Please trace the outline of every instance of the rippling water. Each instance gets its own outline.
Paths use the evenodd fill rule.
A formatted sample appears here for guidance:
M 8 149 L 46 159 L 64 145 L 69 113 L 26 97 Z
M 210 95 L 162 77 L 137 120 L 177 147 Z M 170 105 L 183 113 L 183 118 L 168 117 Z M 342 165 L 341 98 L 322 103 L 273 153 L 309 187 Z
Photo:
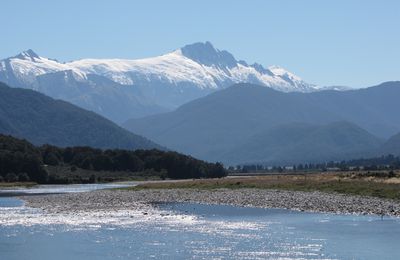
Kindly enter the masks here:
M 64 193 L 70 193 L 87 192 L 102 189 L 120 188 L 133 186 L 137 184 L 137 182 L 123 182 L 119 183 L 111 183 L 89 184 L 80 184 L 58 185 L 37 185 L 30 188 L 18 187 L 14 187 L 6 189 L 0 189 L 0 197 L 3 193 L 7 196 L 15 194 L 41 194 Z
M 75 214 L 47 215 L 40 211 L 24 207 L 17 198 L 0 198 L 0 259 L 125 259 L 313 259 L 400 259 L 400 249 L 398 245 L 400 238 L 400 220 L 395 218 L 381 218 L 377 216 L 362 216 L 307 213 L 284 210 L 248 208 L 183 203 L 169 204 L 162 204 L 134 211 L 130 210 L 115 212 L 97 212 L 89 214 Z

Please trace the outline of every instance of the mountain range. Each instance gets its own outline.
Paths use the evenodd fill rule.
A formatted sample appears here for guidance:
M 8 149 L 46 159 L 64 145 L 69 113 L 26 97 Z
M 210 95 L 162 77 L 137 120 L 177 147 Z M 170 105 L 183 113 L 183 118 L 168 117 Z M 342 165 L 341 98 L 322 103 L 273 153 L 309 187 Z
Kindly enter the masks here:
M 292 73 L 278 66 L 273 66 L 266 68 L 257 63 L 249 64 L 244 61 L 238 60 L 229 52 L 216 49 L 210 42 L 190 44 L 169 53 L 156 57 L 135 60 L 121 59 L 85 59 L 68 62 L 62 62 L 40 56 L 30 49 L 12 57 L 0 60 L 0 81 L 4 82 L 10 86 L 35 90 L 54 98 L 64 100 L 86 109 L 93 111 L 117 123 L 122 123 L 129 119 L 170 111 L 187 102 L 228 87 L 236 83 L 253 83 L 285 92 L 311 92 L 324 89 L 316 85 L 307 83 Z
M 398 100 L 400 93 L 400 82 L 388 82 L 377 86 L 353 91 L 323 91 L 307 93 L 290 92 L 286 93 L 252 84 L 238 84 L 188 103 L 171 112 L 128 121 L 124 126 L 128 129 L 145 136 L 165 146 L 206 160 L 230 163 L 258 160 L 266 163 L 311 160 L 311 153 L 314 161 L 320 161 L 328 158 L 341 159 L 372 155 L 386 139 L 400 131 L 400 118 L 398 114 L 400 107 Z
M 295 123 L 280 125 L 267 130 L 253 136 L 240 143 L 221 156 L 221 160 L 228 163 L 254 163 L 263 162 L 285 164 L 296 163 L 337 161 L 349 158 L 373 157 L 382 144 L 382 140 L 369 133 L 356 125 L 345 121 L 341 121 L 323 125 L 319 125 L 300 123 Z
M 36 144 L 48 143 L 60 146 L 86 145 L 101 148 L 167 148 L 192 155 L 201 159 L 212 161 L 221 161 L 227 164 L 246 163 L 290 163 L 348 159 L 386 154 L 400 154 L 400 123 L 399 110 L 400 82 L 387 82 L 378 86 L 351 90 L 345 87 L 322 87 L 308 83 L 292 73 L 278 66 L 264 67 L 258 63 L 251 64 L 237 59 L 229 52 L 216 49 L 210 42 L 190 44 L 161 56 L 137 60 L 117 59 L 85 59 L 68 62 L 63 62 L 43 57 L 30 50 L 0 61 L 0 80 L 13 87 L 0 84 L 0 133 L 23 137 Z
M 58 146 L 89 146 L 99 148 L 144 149 L 150 149 L 155 148 L 162 149 L 162 147 L 140 136 L 134 134 L 120 127 L 109 120 L 90 111 L 85 110 L 67 102 L 53 99 L 35 91 L 16 88 L 11 88 L 0 82 L 0 133 L 26 139 L 37 145 L 46 144 L 50 144 Z

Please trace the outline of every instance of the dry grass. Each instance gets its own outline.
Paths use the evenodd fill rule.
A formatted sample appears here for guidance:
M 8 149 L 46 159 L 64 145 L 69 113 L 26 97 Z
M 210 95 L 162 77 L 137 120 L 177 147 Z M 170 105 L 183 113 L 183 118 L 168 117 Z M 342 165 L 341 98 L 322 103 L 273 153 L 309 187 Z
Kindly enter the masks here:
M 379 197 L 400 200 L 400 179 L 398 175 L 392 178 L 368 177 L 364 177 L 360 175 L 333 173 L 318 173 L 314 174 L 294 175 L 279 175 L 257 176 L 223 178 L 221 179 L 207 179 L 193 180 L 174 182 L 160 182 L 143 184 L 131 189 L 177 189 L 181 188 L 206 189 L 214 189 L 225 188 L 234 189 L 247 188 L 270 189 L 296 190 L 301 191 L 311 191 L 334 192 L 338 193 Z

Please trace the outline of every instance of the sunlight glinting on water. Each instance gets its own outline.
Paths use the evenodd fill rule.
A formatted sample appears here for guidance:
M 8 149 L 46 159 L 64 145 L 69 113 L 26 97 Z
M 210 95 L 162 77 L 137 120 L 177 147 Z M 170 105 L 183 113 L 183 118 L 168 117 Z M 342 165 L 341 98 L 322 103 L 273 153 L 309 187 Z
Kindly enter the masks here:
M 189 214 L 181 214 L 177 212 L 149 206 L 138 210 L 99 211 L 85 212 L 63 213 L 52 214 L 43 212 L 44 211 L 23 206 L 21 207 L 6 207 L 0 208 L 0 226 L 7 227 L 17 226 L 32 227 L 39 227 L 37 231 L 33 230 L 30 232 L 43 232 L 43 228 L 52 235 L 51 232 L 82 232 L 100 230 L 114 230 L 120 228 L 125 228 L 137 230 L 145 230 L 150 227 L 163 233 L 170 232 L 193 232 L 209 236 L 230 239 L 228 244 L 210 247 L 210 243 L 203 241 L 189 241 L 184 245 L 191 250 L 193 254 L 199 257 L 203 257 L 219 255 L 228 255 L 238 259 L 320 259 L 314 251 L 319 251 L 323 244 L 313 243 L 304 245 L 288 244 L 276 245 L 283 248 L 285 252 L 273 251 L 239 251 L 235 252 L 231 249 L 243 240 L 248 241 L 258 241 L 258 243 L 266 243 L 262 240 L 271 236 L 268 233 L 268 225 L 277 223 L 275 222 L 241 221 L 232 221 L 212 220 Z M 149 246 L 161 246 L 166 244 L 164 242 L 153 241 L 146 244 Z M 264 236 L 259 235 L 262 229 Z M 8 234 L 9 237 L 18 235 Z M 99 239 L 96 243 L 103 243 Z
M 162 224 L 166 226 L 174 227 L 187 228 L 200 232 L 211 233 L 217 230 L 226 231 L 239 229 L 256 230 L 266 225 L 260 223 L 241 221 L 239 222 L 207 221 L 198 216 L 178 213 L 159 209 L 149 206 L 144 206 L 139 210 L 128 210 L 106 211 L 100 210 L 88 212 L 83 211 L 79 211 L 71 213 L 46 213 L 39 209 L 35 209 L 27 207 L 4 207 L 0 208 L 0 226 L 25 225 L 23 226 L 42 225 L 66 225 L 72 227 L 86 228 L 101 227 L 105 225 L 110 226 L 119 226 L 134 227 L 138 225 L 147 225 Z

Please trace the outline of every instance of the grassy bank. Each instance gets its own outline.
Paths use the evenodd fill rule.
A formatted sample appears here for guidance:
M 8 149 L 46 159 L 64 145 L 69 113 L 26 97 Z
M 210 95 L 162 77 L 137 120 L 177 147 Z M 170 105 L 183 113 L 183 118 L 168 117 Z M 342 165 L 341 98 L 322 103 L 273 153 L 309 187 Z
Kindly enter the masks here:
M 34 182 L 9 182 L 11 183 L 5 182 L 0 182 L 0 189 L 4 189 L 12 187 L 32 187 L 36 185 L 38 184 Z
M 242 177 L 215 179 L 206 179 L 185 181 L 173 182 L 166 182 L 148 183 L 137 186 L 130 189 L 199 189 L 218 189 L 223 188 L 234 189 L 247 188 L 292 190 L 301 191 L 310 191 L 333 192 L 345 194 L 368 196 L 400 200 L 400 177 L 397 172 L 393 177 L 386 177 L 389 175 L 385 172 L 376 174 L 364 173 L 328 173 L 296 175 L 278 175 Z

